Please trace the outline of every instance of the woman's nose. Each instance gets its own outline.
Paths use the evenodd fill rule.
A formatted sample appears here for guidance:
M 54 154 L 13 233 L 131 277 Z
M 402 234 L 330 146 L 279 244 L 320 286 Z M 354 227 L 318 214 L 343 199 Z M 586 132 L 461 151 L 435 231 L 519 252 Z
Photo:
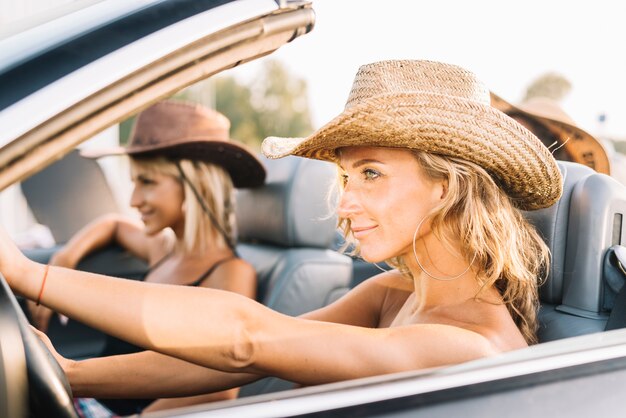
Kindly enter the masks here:
M 130 202 L 131 207 L 138 208 L 143 202 L 143 196 L 140 192 L 137 187 L 134 187 L 131 195 Z
M 339 217 L 343 218 L 347 218 L 361 210 L 358 200 L 353 192 L 346 190 L 344 190 L 340 199 L 339 204 L 337 208 L 337 213 Z

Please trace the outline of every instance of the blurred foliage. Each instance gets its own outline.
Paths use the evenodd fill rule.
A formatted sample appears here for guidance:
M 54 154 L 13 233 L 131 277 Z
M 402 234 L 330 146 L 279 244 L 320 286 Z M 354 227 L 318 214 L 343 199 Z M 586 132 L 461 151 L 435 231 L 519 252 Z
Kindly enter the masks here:
M 228 117 L 231 122 L 231 137 L 258 149 L 262 140 L 268 136 L 300 137 L 311 134 L 312 126 L 308 101 L 308 93 L 306 81 L 291 75 L 280 61 L 271 60 L 265 62 L 259 74 L 247 83 L 226 75 L 215 77 L 193 86 L 176 96 L 195 101 L 214 108 Z
M 174 98 L 201 103 L 207 107 L 214 108 L 228 117 L 231 122 L 230 136 L 234 139 L 240 141 L 258 150 L 263 139 L 269 136 L 300 137 L 309 135 L 313 131 L 308 103 L 308 91 L 306 81 L 293 76 L 278 60 L 265 61 L 259 74 L 246 83 L 227 75 L 219 75 L 195 84 L 176 94 Z M 134 117 L 120 123 L 120 143 L 126 144 L 134 121 Z
M 135 116 L 133 116 L 125 120 L 119 124 L 119 141 L 121 145 L 125 146 L 127 145 L 131 130 L 135 120 Z
M 527 87 L 524 101 L 536 97 L 546 97 L 558 101 L 562 100 L 570 91 L 572 87 L 572 83 L 559 73 L 549 72 L 540 76 L 536 79 Z

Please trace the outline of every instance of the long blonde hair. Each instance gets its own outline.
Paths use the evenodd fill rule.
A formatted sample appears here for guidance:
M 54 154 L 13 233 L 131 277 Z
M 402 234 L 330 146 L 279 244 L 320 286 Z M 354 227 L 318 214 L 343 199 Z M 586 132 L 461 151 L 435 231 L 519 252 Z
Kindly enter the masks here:
M 479 298 L 482 291 L 493 286 L 498 290 L 509 312 L 528 344 L 537 343 L 538 286 L 548 270 L 550 254 L 548 248 L 533 226 L 527 222 L 520 211 L 513 206 L 511 200 L 483 168 L 471 162 L 457 158 L 412 151 L 424 171 L 431 179 L 448 181 L 448 190 L 442 202 L 428 214 L 433 234 L 443 242 L 451 246 L 452 238 L 460 240 L 462 255 L 469 265 L 474 258 L 472 268 L 478 272 L 477 276 L 481 289 L 475 297 Z M 410 277 L 411 273 L 401 258 L 395 257 L 385 262 Z M 339 218 L 339 224 L 348 242 L 358 251 L 358 247 L 349 234 L 349 220 Z
M 189 182 L 193 185 L 220 226 L 225 232 L 231 243 L 235 243 L 236 235 L 235 204 L 234 189 L 231 178 L 223 168 L 214 164 L 198 161 L 180 160 L 179 164 Z M 212 242 L 219 248 L 228 248 L 228 243 L 206 214 L 188 184 L 181 179 L 176 163 L 163 157 L 154 158 L 132 158 L 132 163 L 148 173 L 158 173 L 175 177 L 183 184 L 184 194 L 185 225 L 184 234 L 185 251 L 189 252 L 204 251 L 208 248 L 208 243 Z

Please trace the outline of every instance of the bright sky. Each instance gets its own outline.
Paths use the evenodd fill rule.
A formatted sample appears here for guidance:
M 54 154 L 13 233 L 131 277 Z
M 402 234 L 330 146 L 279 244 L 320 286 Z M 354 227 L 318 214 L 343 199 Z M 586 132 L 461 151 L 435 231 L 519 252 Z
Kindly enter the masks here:
M 434 1 L 406 0 L 317 0 L 312 2 L 318 18 L 313 32 L 296 40 L 270 56 L 284 62 L 291 71 L 307 80 L 315 127 L 319 127 L 341 112 L 359 65 L 383 59 L 429 59 L 457 64 L 473 71 L 492 90 L 513 103 L 520 101 L 529 83 L 546 72 L 559 72 L 573 84 L 572 91 L 563 102 L 564 109 L 582 127 L 592 133 L 599 134 L 598 114 L 607 114 L 604 133 L 626 139 L 626 57 L 624 42 L 626 38 L 626 2 L 611 0 L 528 0 L 521 2 L 490 0 L 440 0 Z M 240 71 L 250 71 L 255 63 L 244 65 Z

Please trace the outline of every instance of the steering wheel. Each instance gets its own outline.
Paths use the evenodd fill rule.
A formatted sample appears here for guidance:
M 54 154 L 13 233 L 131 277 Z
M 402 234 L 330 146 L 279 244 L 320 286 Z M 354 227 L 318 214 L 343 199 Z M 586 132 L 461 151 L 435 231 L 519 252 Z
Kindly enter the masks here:
M 74 408 L 70 385 L 61 367 L 42 341 L 32 331 L 28 321 L 17 300 L 8 285 L 4 277 L 0 273 L 0 300 L 4 303 L 11 305 L 15 314 L 22 339 L 26 361 L 29 392 L 29 408 L 31 417 L 79 418 Z

